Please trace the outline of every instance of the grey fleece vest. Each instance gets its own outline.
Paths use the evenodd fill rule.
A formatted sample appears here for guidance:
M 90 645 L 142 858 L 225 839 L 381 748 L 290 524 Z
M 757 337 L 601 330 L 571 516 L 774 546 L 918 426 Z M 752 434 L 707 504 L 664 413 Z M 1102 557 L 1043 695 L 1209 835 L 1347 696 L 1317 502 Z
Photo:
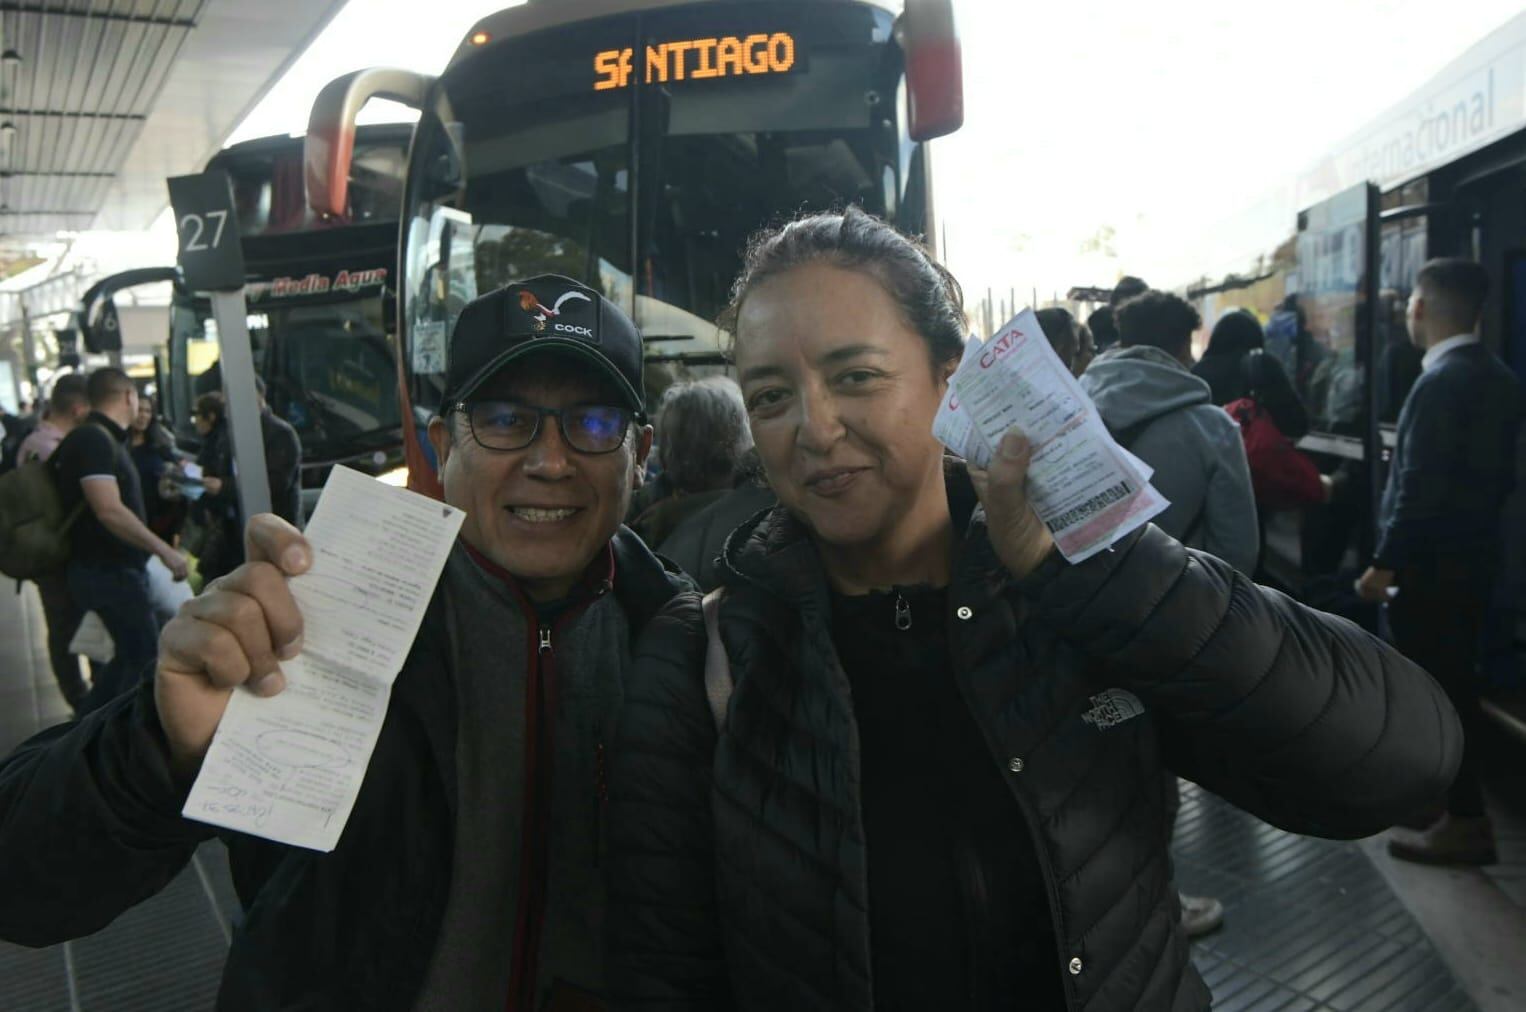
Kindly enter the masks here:
M 602 828 L 600 750 L 613 734 L 631 654 L 629 625 L 615 598 L 607 594 L 553 627 L 550 658 L 532 650 L 531 621 L 507 586 L 477 565 L 459 545 L 447 563 L 444 576 L 460 639 L 452 665 L 459 719 L 456 749 L 458 796 L 451 884 L 441 931 L 417 1008 L 421 1010 L 502 1009 L 508 996 L 519 895 L 525 785 L 528 679 L 532 658 L 554 665 L 556 709 L 546 896 L 535 1004 L 539 1008 L 558 981 L 595 992 L 602 988 L 605 892 L 599 864 Z

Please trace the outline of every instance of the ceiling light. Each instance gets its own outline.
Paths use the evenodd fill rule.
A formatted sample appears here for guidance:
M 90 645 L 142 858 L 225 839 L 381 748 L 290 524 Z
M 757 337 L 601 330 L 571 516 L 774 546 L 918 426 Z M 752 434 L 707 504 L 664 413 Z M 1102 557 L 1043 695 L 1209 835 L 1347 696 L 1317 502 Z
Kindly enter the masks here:
M 470 36 L 470 44 L 477 46 L 481 46 L 491 41 L 492 36 L 488 33 L 484 31 L 477 31 Z
M 17 78 L 22 60 L 21 56 L 15 49 L 7 48 L 0 56 L 0 85 L 4 91 L 3 100 L 9 107 L 14 109 L 16 105 Z

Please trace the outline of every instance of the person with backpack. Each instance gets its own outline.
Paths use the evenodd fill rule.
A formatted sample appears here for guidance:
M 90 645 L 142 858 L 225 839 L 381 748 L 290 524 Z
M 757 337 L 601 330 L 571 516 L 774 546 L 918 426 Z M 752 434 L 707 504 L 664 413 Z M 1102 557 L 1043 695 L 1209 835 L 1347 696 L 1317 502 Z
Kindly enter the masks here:
M 1308 414 L 1281 362 L 1273 355 L 1266 354 L 1266 336 L 1262 325 L 1251 312 L 1235 308 L 1224 314 L 1214 326 L 1202 358 L 1192 367 L 1191 372 L 1209 384 L 1212 403 L 1222 406 L 1250 396 L 1268 412 L 1280 432 L 1290 440 L 1299 440 L 1310 430 Z
M 145 566 L 150 555 L 159 557 L 177 581 L 185 579 L 188 569 L 187 559 L 148 527 L 139 474 L 127 448 L 128 432 L 138 412 L 139 391 L 129 376 L 116 367 L 104 367 L 91 372 L 86 383 L 91 411 L 85 422 L 66 435 L 51 459 L 65 513 L 80 510 L 69 531 L 68 589 L 81 612 L 97 612 L 113 641 L 114 653 L 79 708 L 83 713 L 99 708 L 150 675 L 159 627 L 154 618 Z
M 1119 304 L 1116 313 L 1121 345 L 1098 356 L 1079 380 L 1115 439 L 1155 470 L 1151 482 L 1172 505 L 1153 522 L 1173 538 L 1217 556 L 1247 575 L 1254 572 L 1259 553 L 1259 526 L 1250 471 L 1237 424 L 1214 404 L 1209 384 L 1192 374 L 1191 336 L 1202 320 L 1192 305 L 1174 294 L 1151 290 Z
M 69 589 L 65 569 L 60 568 L 34 576 L 47 626 L 48 653 L 55 680 L 67 704 L 78 713 L 89 689 L 81 673 L 79 657 L 69 649 L 84 613 L 75 603 Z M 66 436 L 84 422 L 91 411 L 85 375 L 70 372 L 55 380 L 40 423 L 19 446 L 18 463 L 24 464 L 34 461 L 46 463 Z
M 1264 523 L 1270 513 L 1327 502 L 1333 489 L 1333 479 L 1320 473 L 1314 462 L 1293 444 L 1310 430 L 1307 411 L 1278 359 L 1265 351 L 1265 333 L 1259 321 L 1248 311 L 1236 309 L 1224 314 L 1214 326 L 1206 352 L 1191 371 L 1209 384 L 1213 402 L 1222 406 L 1239 425 L 1246 450 L 1259 515 Z

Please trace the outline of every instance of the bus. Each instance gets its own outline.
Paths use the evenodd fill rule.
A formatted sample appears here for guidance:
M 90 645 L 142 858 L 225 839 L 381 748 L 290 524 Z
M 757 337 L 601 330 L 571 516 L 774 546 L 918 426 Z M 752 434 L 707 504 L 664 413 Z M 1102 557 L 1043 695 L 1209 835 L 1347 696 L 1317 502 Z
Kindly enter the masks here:
M 1484 265 L 1493 281 L 1481 324 L 1481 338 L 1526 382 L 1526 20 L 1522 12 L 1489 33 L 1408 96 L 1345 139 L 1240 217 L 1217 229 L 1208 246 L 1236 252 L 1212 259 L 1230 275 L 1188 286 L 1207 327 L 1232 308 L 1249 308 L 1267 321 L 1267 350 L 1283 361 L 1308 411 L 1313 430 L 1298 444 L 1339 480 L 1333 502 L 1295 514 L 1275 514 L 1268 525 L 1267 564 L 1274 577 L 1297 593 L 1333 588 L 1344 594 L 1350 578 L 1368 564 L 1377 535 L 1376 516 L 1402 406 L 1421 369 L 1421 354 L 1408 340 L 1404 313 L 1417 274 L 1428 257 L 1469 256 Z M 1506 508 L 1503 572 L 1490 625 L 1491 658 L 1526 653 L 1526 494 L 1520 481 Z M 1526 476 L 1525 440 L 1518 453 L 1517 474 Z M 1518 679 L 1508 671 L 1490 678 Z
M 488 16 L 471 29 L 439 77 L 381 68 L 354 72 L 329 83 L 314 103 L 306 141 L 306 190 L 313 212 L 324 221 L 344 213 L 356 140 L 355 115 L 373 96 L 399 101 L 420 110 L 405 173 L 398 261 L 399 387 L 410 487 L 440 495 L 424 427 L 441 406 L 447 337 L 464 303 L 514 279 L 555 271 L 594 287 L 628 311 L 645 337 L 650 386 L 722 367 L 725 338 L 714 322 L 725 304 L 749 234 L 781 217 L 856 203 L 913 234 L 935 237 L 928 142 L 962 125 L 962 75 L 949 0 L 751 0 L 677 3 L 672 0 L 567 0 L 533 2 Z
M 399 468 L 403 458 L 401 416 L 396 391 L 396 349 L 391 298 L 405 162 L 412 126 L 405 124 L 358 128 L 343 213 L 317 218 L 308 209 L 303 183 L 303 137 L 275 136 L 232 145 L 215 155 L 206 169 L 225 171 L 230 179 L 246 271 L 245 297 L 256 372 L 265 380 L 270 408 L 296 428 L 303 445 L 303 484 L 313 498 L 333 465 L 341 463 L 377 475 Z M 176 287 L 167 352 L 166 415 L 183 445 L 197 444 L 189 413 L 197 395 L 220 387 L 215 323 L 204 305 Z

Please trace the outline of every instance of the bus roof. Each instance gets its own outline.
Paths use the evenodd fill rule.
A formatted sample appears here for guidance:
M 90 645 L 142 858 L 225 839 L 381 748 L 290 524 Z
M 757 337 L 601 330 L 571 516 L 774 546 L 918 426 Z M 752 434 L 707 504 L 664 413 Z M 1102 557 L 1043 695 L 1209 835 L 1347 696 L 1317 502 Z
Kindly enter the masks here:
M 1526 15 L 1524 11 L 1494 29 L 1402 100 L 1335 146 L 1299 175 L 1294 199 L 1300 211 L 1350 186 L 1371 180 L 1387 191 L 1526 127 Z
M 301 150 L 305 142 L 305 134 L 277 134 L 238 142 L 224 147 L 209 160 L 209 168 L 227 159 L 250 155 L 260 155 L 292 149 Z M 356 127 L 357 144 L 382 144 L 394 141 L 405 147 L 411 138 L 414 127 L 411 123 L 362 124 Z
M 465 36 L 447 66 L 447 70 L 460 60 L 476 51 L 478 47 L 470 40 L 483 32 L 492 40 L 523 35 L 544 29 L 610 15 L 680 7 L 709 7 L 717 5 L 717 0 L 531 0 L 524 4 L 497 12 L 480 19 Z M 867 4 L 899 14 L 904 6 L 904 0 L 808 0 L 812 2 L 856 3 Z

